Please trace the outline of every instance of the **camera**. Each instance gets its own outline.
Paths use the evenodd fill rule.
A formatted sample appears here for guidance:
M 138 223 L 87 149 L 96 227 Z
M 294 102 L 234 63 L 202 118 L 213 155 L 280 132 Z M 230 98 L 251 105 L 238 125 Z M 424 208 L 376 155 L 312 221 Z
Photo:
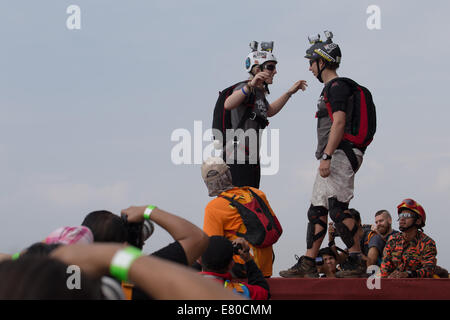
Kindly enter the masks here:
M 274 42 L 272 41 L 268 42 L 262 42 L 261 45 L 261 51 L 263 51 L 272 52 L 274 47 Z
M 308 35 L 308 39 L 310 43 L 310 44 L 314 44 L 320 42 L 321 42 L 320 39 L 320 34 L 315 35 L 309 36 Z
M 239 244 L 233 244 L 233 254 L 235 255 L 239 255 L 239 250 L 242 250 L 243 249 L 242 245 L 238 243 Z
M 127 243 L 139 249 L 142 249 L 146 240 L 151 236 L 154 230 L 154 226 L 152 222 L 148 220 L 138 223 L 129 223 L 127 220 L 127 215 L 120 216 L 121 217 L 125 225 L 127 232 Z
M 252 52 L 257 51 L 258 46 L 258 42 L 256 41 L 251 41 L 249 45 L 252 51 Z
M 318 256 L 317 258 L 316 256 L 315 263 L 316 261 L 316 266 L 320 266 L 324 264 L 323 258 L 322 256 Z

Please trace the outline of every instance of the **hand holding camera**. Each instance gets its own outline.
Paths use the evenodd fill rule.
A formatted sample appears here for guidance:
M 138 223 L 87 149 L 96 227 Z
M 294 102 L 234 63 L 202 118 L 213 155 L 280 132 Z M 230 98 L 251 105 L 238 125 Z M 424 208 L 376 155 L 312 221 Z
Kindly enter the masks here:
M 233 253 L 239 255 L 246 262 L 250 261 L 252 258 L 250 254 L 250 249 L 248 244 L 246 240 L 242 238 L 237 238 L 232 241 L 233 247 Z
M 121 216 L 126 216 L 126 218 L 127 222 L 132 223 L 140 223 L 144 221 L 144 214 L 146 207 L 147 206 L 130 206 L 130 207 L 121 211 Z

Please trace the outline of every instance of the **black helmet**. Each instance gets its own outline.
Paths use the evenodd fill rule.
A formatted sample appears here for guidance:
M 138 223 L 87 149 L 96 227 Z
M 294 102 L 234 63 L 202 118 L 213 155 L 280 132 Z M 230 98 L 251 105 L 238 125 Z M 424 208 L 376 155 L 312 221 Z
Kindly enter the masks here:
M 320 40 L 320 35 L 312 37 L 308 37 L 309 41 L 312 45 L 306 52 L 305 58 L 312 60 L 317 60 L 321 58 L 325 61 L 328 66 L 339 66 L 342 57 L 340 48 L 337 44 L 332 42 L 333 35 L 331 31 L 324 31 L 324 33 L 327 38 L 328 39 L 324 42 Z

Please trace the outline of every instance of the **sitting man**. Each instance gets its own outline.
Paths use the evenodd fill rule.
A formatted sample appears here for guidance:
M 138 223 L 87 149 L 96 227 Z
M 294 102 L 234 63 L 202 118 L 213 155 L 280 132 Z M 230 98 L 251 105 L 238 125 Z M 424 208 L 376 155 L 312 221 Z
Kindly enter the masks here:
M 412 199 L 405 199 L 397 206 L 399 219 L 399 228 L 401 232 L 390 237 L 384 249 L 383 258 L 381 265 L 381 276 L 385 278 L 431 278 L 435 272 L 437 251 L 435 241 L 422 232 L 422 229 L 425 225 L 426 219 L 426 215 L 422 206 Z
M 316 263 L 319 274 L 321 278 L 336 278 L 336 272 L 338 271 L 337 266 L 337 258 L 335 252 L 331 249 L 328 247 L 326 247 L 319 250 L 318 256 L 316 259 Z
M 387 241 L 391 235 L 398 233 L 398 231 L 392 229 L 392 218 L 390 214 L 387 210 L 380 210 L 375 213 L 375 225 L 373 225 L 370 231 L 364 234 L 363 245 L 363 250 L 367 257 L 367 266 L 376 265 L 380 266 L 382 258 L 383 251 Z
M 223 236 L 211 236 L 208 247 L 201 257 L 202 266 L 202 270 L 201 274 L 206 277 L 210 277 L 223 283 L 224 287 L 231 289 L 235 292 L 253 300 L 267 300 L 269 297 L 269 286 L 266 280 L 249 253 L 249 247 L 247 242 L 242 238 L 236 238 L 233 243 Z M 248 282 L 244 283 L 232 281 L 232 276 L 229 272 L 234 262 L 233 257 L 233 253 L 238 253 L 245 262 L 247 272 Z
M 264 193 L 257 189 L 249 187 L 233 187 L 231 174 L 229 168 L 221 158 L 214 157 L 206 160 L 203 164 L 201 169 L 203 179 L 208 189 L 209 196 L 218 196 L 207 204 L 205 210 L 203 230 L 209 237 L 215 235 L 224 236 L 231 241 L 239 237 L 243 237 L 248 241 L 255 262 L 265 277 L 270 277 L 272 273 L 273 255 L 272 244 L 277 241 L 282 232 L 281 226 L 271 208 Z M 233 276 L 239 278 L 245 278 L 245 263 L 239 256 L 234 255 L 235 264 L 232 271 Z M 266 219 L 263 224 L 260 219 Z

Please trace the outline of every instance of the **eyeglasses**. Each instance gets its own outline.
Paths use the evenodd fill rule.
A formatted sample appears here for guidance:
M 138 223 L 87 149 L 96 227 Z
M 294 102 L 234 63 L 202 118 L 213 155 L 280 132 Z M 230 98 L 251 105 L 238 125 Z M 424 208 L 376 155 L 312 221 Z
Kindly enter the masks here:
M 403 212 L 398 214 L 399 219 L 404 218 L 414 218 L 415 216 L 415 214 L 408 212 Z
M 265 64 L 264 69 L 266 69 L 270 71 L 274 71 L 276 69 L 276 65 L 274 64 L 268 64 L 270 65 L 266 65 Z
M 309 61 L 309 65 L 312 66 L 312 64 L 313 64 L 315 60 L 310 59 Z

